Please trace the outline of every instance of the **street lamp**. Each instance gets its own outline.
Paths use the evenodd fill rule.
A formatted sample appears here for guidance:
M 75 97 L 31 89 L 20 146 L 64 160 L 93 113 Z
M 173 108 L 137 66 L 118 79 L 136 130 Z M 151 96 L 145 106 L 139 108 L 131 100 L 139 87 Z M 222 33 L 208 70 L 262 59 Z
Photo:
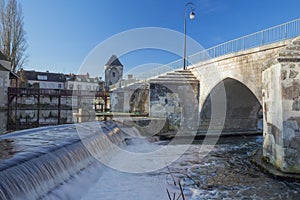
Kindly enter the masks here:
M 183 59 L 184 61 L 183 70 L 186 70 L 187 68 L 187 64 L 186 47 L 186 29 L 187 19 L 186 14 L 188 8 L 190 11 L 189 16 L 190 20 L 193 20 L 195 18 L 195 14 L 194 11 L 196 7 L 195 6 L 193 3 L 190 2 L 185 5 L 184 16 L 184 59 Z

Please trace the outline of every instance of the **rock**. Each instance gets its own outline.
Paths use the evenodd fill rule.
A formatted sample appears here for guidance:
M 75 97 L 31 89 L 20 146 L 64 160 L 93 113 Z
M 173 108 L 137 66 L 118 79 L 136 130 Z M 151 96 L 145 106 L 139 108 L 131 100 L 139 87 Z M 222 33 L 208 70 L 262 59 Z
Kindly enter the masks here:
M 290 73 L 289 78 L 296 78 L 299 73 L 300 72 L 298 72 L 294 70 L 290 70 Z
M 300 151 L 300 137 L 298 136 L 293 137 L 290 141 L 290 147 L 294 149 L 298 149 L 296 150 Z
M 284 121 L 283 124 L 284 130 L 286 128 L 290 128 L 294 130 L 298 130 L 299 129 L 297 121 L 287 120 L 289 121 Z
M 295 99 L 297 100 L 294 100 L 292 107 L 292 110 L 295 111 L 300 111 L 300 100 L 299 99 Z

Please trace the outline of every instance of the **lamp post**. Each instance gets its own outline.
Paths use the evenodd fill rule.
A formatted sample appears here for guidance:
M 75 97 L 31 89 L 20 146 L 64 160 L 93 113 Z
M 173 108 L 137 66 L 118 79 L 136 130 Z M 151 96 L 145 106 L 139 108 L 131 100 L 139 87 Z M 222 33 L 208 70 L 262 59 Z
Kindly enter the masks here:
M 186 70 L 187 68 L 187 64 L 186 47 L 186 30 L 187 18 L 186 16 L 187 10 L 189 7 L 190 11 L 189 16 L 190 20 L 193 20 L 195 18 L 195 14 L 194 11 L 196 7 L 195 6 L 193 3 L 190 2 L 185 5 L 184 16 L 184 59 L 183 59 L 184 61 L 183 70 Z

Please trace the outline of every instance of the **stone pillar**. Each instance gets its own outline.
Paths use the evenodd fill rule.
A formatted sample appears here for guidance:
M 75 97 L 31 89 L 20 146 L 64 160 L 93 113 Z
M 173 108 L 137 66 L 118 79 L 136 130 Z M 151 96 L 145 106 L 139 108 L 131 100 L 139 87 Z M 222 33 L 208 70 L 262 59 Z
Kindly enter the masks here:
M 285 50 L 281 52 L 275 62 L 263 72 L 263 98 L 264 120 L 264 133 L 263 156 L 268 161 L 283 172 L 292 173 L 300 173 L 300 91 L 300 37 L 292 42 Z
M 125 100 L 124 96 L 126 95 L 125 90 L 122 90 L 118 89 L 120 90 L 115 90 L 110 93 L 110 111 L 113 112 L 126 112 L 126 109 L 124 103 L 124 98 Z M 127 108 L 128 110 L 129 112 L 129 108 Z
M 199 98 L 198 100 L 199 92 L 199 81 L 195 77 L 190 71 L 174 71 L 166 74 L 150 80 L 150 117 L 163 117 L 167 119 L 169 125 L 169 129 L 174 131 L 178 131 L 182 134 L 195 135 L 198 129 L 198 125 Z
M 149 87 L 147 83 L 136 83 L 123 88 L 118 88 L 114 90 L 111 91 L 110 96 L 111 105 L 110 106 L 112 112 L 138 113 L 142 114 L 149 113 Z

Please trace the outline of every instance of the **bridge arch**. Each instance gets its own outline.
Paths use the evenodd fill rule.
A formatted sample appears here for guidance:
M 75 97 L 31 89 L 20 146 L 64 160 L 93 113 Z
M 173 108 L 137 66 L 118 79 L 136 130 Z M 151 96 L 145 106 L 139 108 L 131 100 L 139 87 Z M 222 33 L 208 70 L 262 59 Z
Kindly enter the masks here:
M 205 101 L 213 89 L 224 80 L 229 79 L 233 79 L 241 83 L 247 87 L 253 94 L 256 97 L 260 104 L 262 104 L 262 88 L 261 77 L 259 77 L 255 80 L 252 79 L 248 77 L 243 76 L 241 73 L 235 73 L 231 71 L 228 71 L 224 72 L 218 70 L 217 72 L 210 72 L 209 75 L 203 74 L 198 71 L 196 73 L 197 77 L 199 77 L 201 89 L 200 94 L 200 101 L 199 105 L 201 109 Z M 262 75 L 257 75 L 260 76 Z
M 256 131 L 262 128 L 262 108 L 261 104 L 259 100 L 253 91 L 257 91 L 257 87 L 250 83 L 250 88 L 242 82 L 236 79 L 229 77 L 227 77 L 220 81 L 211 89 L 203 102 L 201 106 L 200 117 L 200 130 L 206 130 L 208 126 L 221 128 L 217 123 L 221 122 L 211 117 L 212 106 L 211 97 L 213 93 L 213 98 L 223 98 L 223 101 L 216 101 L 218 102 L 222 102 L 226 108 L 226 112 L 223 130 L 225 132 L 239 132 Z M 225 95 L 220 94 L 222 89 L 226 90 L 225 91 Z

